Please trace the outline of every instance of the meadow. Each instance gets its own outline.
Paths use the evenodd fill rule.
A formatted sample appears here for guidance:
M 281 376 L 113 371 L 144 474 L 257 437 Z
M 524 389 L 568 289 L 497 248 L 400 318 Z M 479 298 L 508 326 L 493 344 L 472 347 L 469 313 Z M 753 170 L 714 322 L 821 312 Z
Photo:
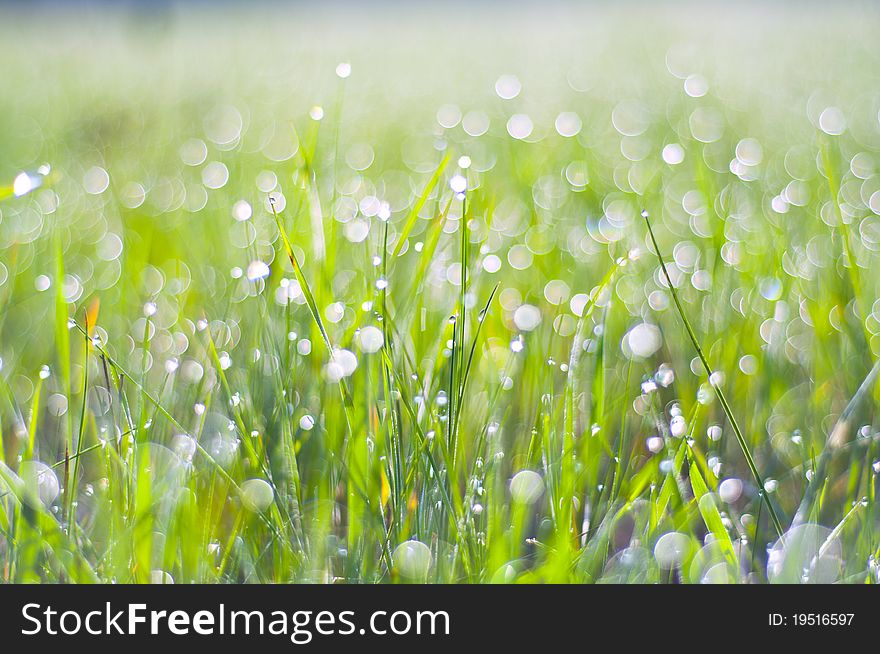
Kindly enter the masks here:
M 877 8 L 856 3 L 652 7 L 452 3 L 430 8 L 301 5 L 174 9 L 157 15 L 90 10 L 0 8 L 0 578 L 5 582 L 234 583 L 874 583 L 879 581 L 880 513 L 875 498 L 880 462 L 880 86 Z

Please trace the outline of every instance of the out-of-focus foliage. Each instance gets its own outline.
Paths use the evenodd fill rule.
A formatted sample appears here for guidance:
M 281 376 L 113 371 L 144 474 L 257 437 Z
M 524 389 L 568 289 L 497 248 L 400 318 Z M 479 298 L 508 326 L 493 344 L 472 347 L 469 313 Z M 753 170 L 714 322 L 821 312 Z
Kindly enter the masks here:
M 444 3 L 437 9 L 224 7 L 145 15 L 5 11 L 0 26 L 0 577 L 5 581 L 633 582 L 875 581 L 880 533 L 875 502 L 879 431 L 874 363 L 880 354 L 880 52 L 877 11 L 861 6 L 657 10 L 631 3 L 619 10 Z M 713 372 L 699 362 L 649 240 L 641 210 L 649 210 L 673 285 Z M 760 482 L 787 538 L 779 540 Z

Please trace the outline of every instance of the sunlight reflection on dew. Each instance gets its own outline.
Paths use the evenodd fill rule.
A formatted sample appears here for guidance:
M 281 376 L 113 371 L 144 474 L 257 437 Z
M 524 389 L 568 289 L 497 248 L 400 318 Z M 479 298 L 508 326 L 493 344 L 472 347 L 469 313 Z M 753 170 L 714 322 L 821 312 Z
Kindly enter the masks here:
M 507 100 L 511 100 L 519 95 L 522 89 L 522 86 L 519 80 L 515 75 L 506 74 L 499 77 L 495 84 L 495 91 L 499 98 Z
M 261 513 L 267 510 L 272 504 L 274 500 L 274 492 L 271 485 L 263 479 L 255 478 L 247 480 L 241 484 L 241 497 L 243 506 L 249 510 L 256 513 Z
M 430 549 L 426 544 L 416 540 L 409 540 L 398 545 L 393 552 L 392 558 L 395 570 L 404 578 L 414 581 L 425 581 L 434 560 Z
M 522 470 L 514 475 L 509 484 L 511 496 L 514 502 L 526 505 L 533 504 L 540 498 L 544 491 L 544 484 L 543 480 L 539 474 L 531 470 Z
M 526 114 L 515 114 L 507 121 L 507 130 L 511 137 L 521 140 L 527 138 L 532 134 L 533 128 L 533 124 L 531 118 Z

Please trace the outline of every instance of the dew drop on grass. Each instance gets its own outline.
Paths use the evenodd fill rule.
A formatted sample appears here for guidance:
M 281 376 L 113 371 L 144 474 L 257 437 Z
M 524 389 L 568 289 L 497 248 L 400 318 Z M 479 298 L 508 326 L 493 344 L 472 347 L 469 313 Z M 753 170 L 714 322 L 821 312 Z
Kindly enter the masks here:
M 582 122 L 580 117 L 575 112 L 563 112 L 557 115 L 554 126 L 559 135 L 568 138 L 576 136 L 582 130 Z
M 268 509 L 274 499 L 274 493 L 270 484 L 263 479 L 255 478 L 243 482 L 240 487 L 241 493 L 242 504 L 249 510 L 256 513 L 260 513 Z
M 180 457 L 184 462 L 191 462 L 195 454 L 197 447 L 196 441 L 190 436 L 186 434 L 177 434 L 172 441 L 172 451 Z
M 13 194 L 17 197 L 21 197 L 29 193 L 40 186 L 42 183 L 42 179 L 38 176 L 32 175 L 26 172 L 22 172 L 17 175 L 13 181 Z
M 515 474 L 510 483 L 510 491 L 513 501 L 522 504 L 527 505 L 532 504 L 538 500 L 544 491 L 544 484 L 543 480 L 539 474 L 531 470 L 523 470 Z
M 683 162 L 685 154 L 682 146 L 677 143 L 672 143 L 664 146 L 662 153 L 662 157 L 665 163 L 669 165 L 677 165 Z
M 491 254 L 485 257 L 482 262 L 482 266 L 485 271 L 489 273 L 496 273 L 501 267 L 501 260 L 497 255 Z
M 268 277 L 271 271 L 268 265 L 264 262 L 259 260 L 255 260 L 248 265 L 246 274 L 249 281 L 253 282 Z
M 60 493 L 60 484 L 54 469 L 42 462 L 33 460 L 22 462 L 19 468 L 19 475 L 25 485 L 25 492 L 32 502 L 38 502 L 45 506 L 51 505 Z
M 38 275 L 34 281 L 34 285 L 36 290 L 42 292 L 48 290 L 51 286 L 51 279 L 46 275 Z
M 416 540 L 409 540 L 398 545 L 393 552 L 392 559 L 395 570 L 405 579 L 413 581 L 425 581 L 429 572 L 433 559 L 430 548 L 423 542 Z
M 654 436 L 647 439 L 646 444 L 649 451 L 655 454 L 660 452 L 664 446 L 664 442 L 662 437 Z
M 534 126 L 531 118 L 526 114 L 519 113 L 511 116 L 507 123 L 507 130 L 510 136 L 520 140 L 528 138 L 532 133 Z
M 757 359 L 752 355 L 745 355 L 739 359 L 739 367 L 742 372 L 747 375 L 753 375 L 757 370 Z
M 452 191 L 457 194 L 464 193 L 467 189 L 467 179 L 462 175 L 456 173 L 450 180 L 449 184 Z
M 842 545 L 838 537 L 833 535 L 832 530 L 820 525 L 808 523 L 793 527 L 777 540 L 768 552 L 767 573 L 768 580 L 772 583 L 799 584 L 804 583 L 813 583 L 828 584 L 837 582 L 840 578 L 844 566 Z
M 622 343 L 622 349 L 624 353 L 632 357 L 645 359 L 649 357 L 659 350 L 662 344 L 662 339 L 660 331 L 658 327 L 649 323 L 640 323 L 627 332 L 624 337 Z
M 102 193 L 108 188 L 110 180 L 109 175 L 106 170 L 98 166 L 94 166 L 85 172 L 83 179 L 83 185 L 87 193 L 94 195 L 98 195 Z
M 528 332 L 536 329 L 541 322 L 542 318 L 540 309 L 534 305 L 528 304 L 521 304 L 515 311 L 513 317 L 514 323 L 519 330 Z
M 507 100 L 510 100 L 518 96 L 521 91 L 522 87 L 520 80 L 514 75 L 506 74 L 499 77 L 495 84 L 495 91 L 499 98 Z
M 216 190 L 225 186 L 229 179 L 229 171 L 226 165 L 221 162 L 213 161 L 207 164 L 202 170 L 201 176 L 203 185 L 208 188 Z
M 680 415 L 675 415 L 670 422 L 670 432 L 673 437 L 682 437 L 687 431 L 687 425 L 684 417 Z
M 662 569 L 669 570 L 676 568 L 681 564 L 688 553 L 691 545 L 689 537 L 685 534 L 677 531 L 673 531 L 662 535 L 657 541 L 654 548 L 654 556 L 658 564 Z
M 253 214 L 252 206 L 246 200 L 239 200 L 232 206 L 232 215 L 235 220 L 241 222 L 249 220 Z
M 743 488 L 743 483 L 740 479 L 734 478 L 728 478 L 721 482 L 718 489 L 719 495 L 722 501 L 729 504 L 737 501 L 742 494 Z
M 357 337 L 358 346 L 361 351 L 367 353 L 374 353 L 380 350 L 384 343 L 384 337 L 382 331 L 375 326 L 369 325 L 360 330 Z
M 684 86 L 684 90 L 688 96 L 696 98 L 705 96 L 708 91 L 708 82 L 702 75 L 690 75 L 685 79 Z
M 837 107 L 828 107 L 822 111 L 819 117 L 819 126 L 827 135 L 840 135 L 846 130 L 847 126 L 846 118 L 841 110 Z

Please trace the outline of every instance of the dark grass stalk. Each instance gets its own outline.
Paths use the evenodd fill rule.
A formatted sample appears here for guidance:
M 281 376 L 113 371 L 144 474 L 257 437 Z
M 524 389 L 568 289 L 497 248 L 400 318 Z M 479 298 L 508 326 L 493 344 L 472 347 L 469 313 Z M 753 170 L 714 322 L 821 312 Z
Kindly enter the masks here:
M 751 473 L 759 489 L 760 496 L 766 504 L 770 518 L 778 535 L 781 539 L 784 534 L 782 524 L 765 488 L 763 479 L 758 469 L 749 447 L 723 391 L 718 384 L 710 383 L 734 432 Z M 648 212 L 644 209 L 641 214 L 644 218 L 653 247 L 666 280 L 677 311 L 683 322 L 690 340 L 708 376 L 712 374 L 712 369 L 702 349 L 684 310 L 668 271 L 652 228 Z
M 76 490 L 81 454 L 85 432 L 88 399 L 87 395 L 88 389 L 88 371 L 90 339 L 85 335 L 84 340 L 84 360 L 83 367 L 82 404 L 80 416 L 80 422 L 77 441 L 74 450 L 74 460 L 73 467 L 66 491 L 67 497 L 67 517 L 70 536 L 75 539 L 74 534 L 76 527 Z M 88 318 L 86 319 L 86 334 L 89 330 Z

